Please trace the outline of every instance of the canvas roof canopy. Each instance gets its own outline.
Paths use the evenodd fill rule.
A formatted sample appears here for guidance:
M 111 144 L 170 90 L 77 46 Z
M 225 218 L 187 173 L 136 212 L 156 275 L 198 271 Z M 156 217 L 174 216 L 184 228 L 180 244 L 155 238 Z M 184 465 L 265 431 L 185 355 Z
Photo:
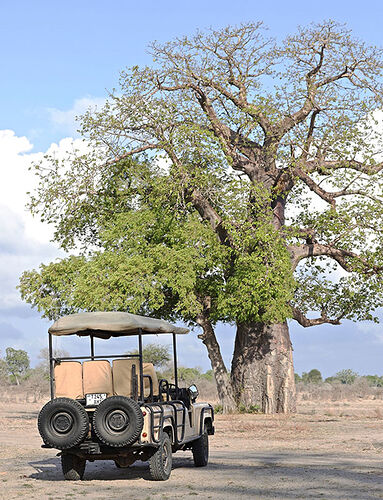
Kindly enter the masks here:
M 160 334 L 165 333 L 186 334 L 190 331 L 186 328 L 178 327 L 163 320 L 132 314 L 125 312 L 87 312 L 74 314 L 62 317 L 55 322 L 48 330 L 50 334 L 58 336 L 76 334 L 80 336 L 85 336 L 92 335 L 95 337 L 106 339 L 113 337 L 136 335 L 141 332 L 143 334 Z

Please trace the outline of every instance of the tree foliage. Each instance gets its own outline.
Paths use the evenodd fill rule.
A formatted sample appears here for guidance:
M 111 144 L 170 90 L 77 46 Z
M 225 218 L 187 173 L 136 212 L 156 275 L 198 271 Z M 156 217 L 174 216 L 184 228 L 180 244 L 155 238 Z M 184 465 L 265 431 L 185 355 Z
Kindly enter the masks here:
M 144 346 L 142 351 L 143 355 L 143 361 L 148 363 L 152 363 L 156 369 L 160 369 L 164 367 L 171 359 L 169 351 L 170 347 L 167 345 L 162 345 L 154 343 L 149 343 Z M 138 350 L 134 350 L 128 353 L 131 354 L 138 354 Z
M 19 385 L 21 377 L 26 374 L 28 370 L 30 365 L 30 361 L 27 352 L 23 350 L 19 349 L 15 349 L 11 347 L 6 347 L 6 353 L 5 362 L 9 373 L 13 376 L 18 386 Z
M 214 322 L 220 320 L 244 320 L 250 317 L 257 321 L 283 320 L 288 313 L 287 302 L 292 294 L 291 266 L 289 256 L 268 217 L 258 222 L 256 231 L 237 219 L 238 229 L 232 228 L 237 241 L 235 250 L 220 244 L 210 226 L 198 216 L 186 202 L 181 200 L 178 207 L 179 186 L 174 186 L 173 173 L 158 173 L 158 166 L 153 162 L 145 164 L 123 160 L 116 166 L 108 166 L 114 188 L 111 194 L 107 191 L 102 194 L 104 207 L 96 207 L 93 222 L 101 250 L 95 249 L 87 255 L 71 256 L 48 265 L 41 265 L 40 270 L 23 273 L 20 286 L 23 298 L 34 304 L 48 317 L 52 319 L 67 313 L 82 310 L 127 310 L 134 313 L 154 312 L 170 319 L 179 318 L 192 322 L 202 309 L 203 297 L 211 296 L 211 318 Z M 227 191 L 226 212 L 242 213 L 245 209 L 247 186 L 233 180 L 233 192 Z M 125 197 L 119 210 L 115 191 L 120 184 Z M 126 192 L 125 183 L 135 185 L 132 193 Z M 172 198 L 173 187 L 176 192 Z
M 342 370 L 341 370 L 335 374 L 335 378 L 341 382 L 343 384 L 353 384 L 359 375 L 351 369 L 344 369 Z
M 347 319 L 374 319 L 373 311 L 382 301 L 381 285 L 382 251 L 382 164 L 378 162 L 379 146 L 374 128 L 375 110 L 381 103 L 382 52 L 355 39 L 345 27 L 330 21 L 301 29 L 279 46 L 265 37 L 261 23 L 230 27 L 151 46 L 155 66 L 122 71 L 119 90 L 111 92 L 104 109 L 88 112 L 82 119 L 82 131 L 91 146 L 88 153 L 64 161 L 54 158 L 36 167 L 41 184 L 31 201 L 31 210 L 56 227 L 55 237 L 67 250 L 81 242 L 85 255 L 66 259 L 23 275 L 21 286 L 22 296 L 50 317 L 80 309 L 120 309 L 135 312 L 151 311 L 192 320 L 201 309 L 202 296 L 212 297 L 212 320 L 245 321 L 281 321 L 290 314 L 286 305 L 294 288 L 286 245 L 297 269 L 292 315 L 304 326 Z M 279 196 L 287 206 L 288 219 L 275 228 L 275 211 Z M 315 320 L 305 316 L 310 310 L 321 313 Z
M 322 376 L 320 371 L 316 369 L 313 369 L 308 372 L 303 372 L 302 375 L 302 381 L 305 383 L 310 383 L 317 384 L 321 382 L 322 382 Z

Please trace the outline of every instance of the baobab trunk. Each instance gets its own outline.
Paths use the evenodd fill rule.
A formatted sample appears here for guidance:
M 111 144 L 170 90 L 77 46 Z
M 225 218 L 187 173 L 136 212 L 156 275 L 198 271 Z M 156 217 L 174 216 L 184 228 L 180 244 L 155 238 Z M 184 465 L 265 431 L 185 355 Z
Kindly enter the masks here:
M 260 410 L 265 413 L 287 413 L 295 411 L 295 385 L 291 343 L 287 323 L 266 325 L 262 323 L 256 323 L 238 324 L 232 366 L 231 379 L 236 401 L 246 407 L 253 405 L 259 406 Z

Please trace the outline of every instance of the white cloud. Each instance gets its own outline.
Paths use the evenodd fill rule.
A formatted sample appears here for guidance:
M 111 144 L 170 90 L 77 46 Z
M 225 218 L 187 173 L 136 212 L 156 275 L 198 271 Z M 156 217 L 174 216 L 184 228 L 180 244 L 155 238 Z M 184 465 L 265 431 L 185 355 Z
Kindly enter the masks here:
M 24 270 L 35 268 L 42 262 L 49 262 L 64 254 L 55 243 L 51 242 L 53 235 L 53 228 L 40 222 L 39 217 L 32 217 L 25 207 L 28 200 L 27 191 L 33 191 L 36 186 L 37 178 L 29 168 L 33 163 L 42 160 L 45 152 L 32 153 L 33 145 L 26 137 L 17 137 L 12 130 L 0 130 L 0 173 L 1 177 L 0 192 L 0 305 L 1 316 L 5 314 L 7 310 L 16 310 L 24 307 L 16 287 L 19 277 Z M 76 149 L 82 151 L 87 147 L 83 141 L 70 138 L 64 138 L 57 144 L 52 144 L 45 153 L 53 154 L 58 158 L 64 158 L 67 152 Z
M 382 323 L 376 324 L 378 323 L 368 322 L 360 322 L 356 324 L 356 327 L 357 331 L 361 332 L 364 334 L 372 335 L 375 339 L 375 341 L 381 344 L 383 344 L 383 327 Z M 382 321 L 382 319 L 379 320 Z
M 97 108 L 101 108 L 105 103 L 105 98 L 87 96 L 75 100 L 71 109 L 65 110 L 54 108 L 47 108 L 51 120 L 56 128 L 60 129 L 64 133 L 72 136 L 76 136 L 78 125 L 76 118 L 85 113 L 90 108 L 94 109 Z

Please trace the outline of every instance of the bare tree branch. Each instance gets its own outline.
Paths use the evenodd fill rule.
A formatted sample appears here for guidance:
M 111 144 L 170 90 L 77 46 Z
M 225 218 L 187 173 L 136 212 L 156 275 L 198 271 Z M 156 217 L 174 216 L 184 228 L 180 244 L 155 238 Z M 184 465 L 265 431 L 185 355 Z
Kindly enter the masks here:
M 303 152 L 302 157 L 306 161 L 309 154 L 315 128 L 315 122 L 317 117 L 320 112 L 320 110 L 316 109 L 312 114 L 310 119 L 310 123 L 307 135 Z
M 378 163 L 374 165 L 367 165 L 359 161 L 353 159 L 347 160 L 337 160 L 329 161 L 331 160 L 314 159 L 316 160 L 305 161 L 305 170 L 308 172 L 316 172 L 325 174 L 332 170 L 345 169 L 350 169 L 354 170 L 371 175 L 381 172 L 383 168 L 383 162 Z
M 326 191 L 322 188 L 305 172 L 300 168 L 296 166 L 293 171 L 295 175 L 301 179 L 309 188 L 309 189 L 315 193 L 328 203 L 335 208 L 335 198 L 332 193 Z
M 292 259 L 293 269 L 295 269 L 301 260 L 309 257 L 326 256 L 335 260 L 342 268 L 348 272 L 354 271 L 353 267 L 350 263 L 351 259 L 357 262 L 365 269 L 358 271 L 368 275 L 378 273 L 383 270 L 382 266 L 371 265 L 367 260 L 354 252 L 326 244 L 314 243 L 301 245 L 291 245 L 287 247 L 290 253 Z
M 296 307 L 292 306 L 293 319 L 295 319 L 301 326 L 305 327 L 309 327 L 319 325 L 326 323 L 336 325 L 340 325 L 342 316 L 334 319 L 329 318 L 323 310 L 321 316 L 317 318 L 311 318 L 313 319 L 308 318 Z

